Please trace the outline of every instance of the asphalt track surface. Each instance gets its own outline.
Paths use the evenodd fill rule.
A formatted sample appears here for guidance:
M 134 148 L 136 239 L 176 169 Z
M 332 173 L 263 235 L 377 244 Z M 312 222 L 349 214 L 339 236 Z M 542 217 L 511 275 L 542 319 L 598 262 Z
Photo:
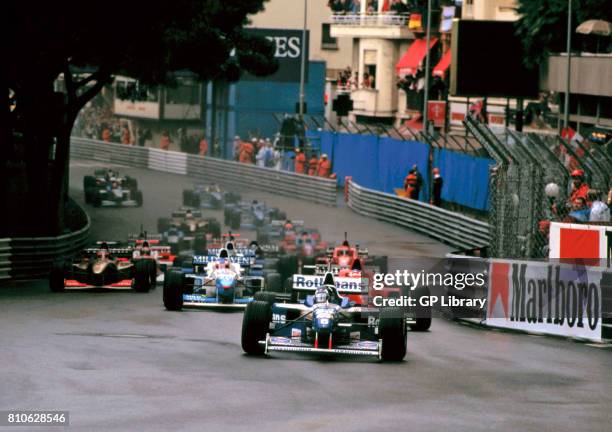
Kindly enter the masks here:
M 44 281 L 0 285 L 0 409 L 70 410 L 70 430 L 89 431 L 372 431 L 446 431 L 530 430 L 535 431 L 609 431 L 612 423 L 612 351 L 558 339 L 484 330 L 435 318 L 430 332 L 408 334 L 408 353 L 405 362 L 384 364 L 369 360 L 338 358 L 323 358 L 277 353 L 267 358 L 246 357 L 240 348 L 241 312 L 192 311 L 168 312 L 162 307 L 161 288 L 146 294 L 127 292 L 77 292 L 50 294 Z M 345 230 L 376 254 L 387 250 L 391 256 L 404 258 L 393 263 L 396 268 L 421 256 L 442 256 L 449 249 L 422 236 L 353 214 L 349 209 L 324 207 L 263 193 L 249 195 L 282 207 L 291 217 L 304 219 L 308 225 L 319 227 L 326 239 L 341 240 Z M 138 179 L 146 202 L 141 209 L 95 209 L 88 206 L 94 239 L 124 239 L 128 232 L 137 232 L 141 224 L 154 231 L 158 217 L 166 215 L 180 204 L 182 189 L 192 183 L 182 176 L 131 169 L 122 170 Z M 82 177 L 94 169 L 95 163 L 74 160 L 71 172 L 71 193 L 82 202 Z M 24 427 L 5 430 L 30 430 Z

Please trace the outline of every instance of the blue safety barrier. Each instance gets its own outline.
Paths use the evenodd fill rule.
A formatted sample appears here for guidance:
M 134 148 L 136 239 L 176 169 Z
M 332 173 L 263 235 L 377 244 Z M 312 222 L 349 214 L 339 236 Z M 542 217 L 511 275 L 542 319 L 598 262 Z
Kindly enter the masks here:
M 468 207 L 480 210 L 489 210 L 489 173 L 491 166 L 495 164 L 493 160 L 485 158 L 477 157 L 445 149 L 434 149 L 434 161 L 433 166 L 439 168 L 444 182 L 442 190 L 442 199 L 446 201 L 453 202 Z
M 404 180 L 412 166 L 416 165 L 423 179 L 423 185 L 418 199 L 429 203 L 430 193 L 430 168 L 438 167 L 444 180 L 442 195 L 443 200 L 479 210 L 488 210 L 489 182 L 488 182 L 490 166 L 495 163 L 491 159 L 476 157 L 444 149 L 434 149 L 431 166 L 429 165 L 431 148 L 428 144 L 417 141 L 408 141 L 379 136 L 341 133 L 326 131 L 308 131 L 309 138 L 320 141 L 321 152 L 328 154 L 333 163 L 333 172 L 337 174 L 340 186 L 343 186 L 345 177 L 350 176 L 361 186 L 393 194 L 396 188 L 402 188 Z

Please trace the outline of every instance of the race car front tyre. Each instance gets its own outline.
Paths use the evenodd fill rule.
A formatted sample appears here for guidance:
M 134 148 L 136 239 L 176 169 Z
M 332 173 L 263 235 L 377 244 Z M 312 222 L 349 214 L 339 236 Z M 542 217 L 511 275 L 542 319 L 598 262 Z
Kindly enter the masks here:
M 54 264 L 51 270 L 49 278 L 49 287 L 52 292 L 62 292 L 65 290 L 64 279 L 64 265 L 58 262 Z
M 262 301 L 267 303 L 272 304 L 276 302 L 276 294 L 273 292 L 263 291 L 259 291 L 255 293 L 254 298 L 255 301 Z
M 282 292 L 282 284 L 281 275 L 276 272 L 271 272 L 266 275 L 265 280 L 265 289 L 266 291 L 275 293 Z
M 183 298 L 182 275 L 180 271 L 170 270 L 165 273 L 163 292 L 163 303 L 167 310 L 174 311 L 180 311 L 183 306 Z
M 264 258 L 263 268 L 265 269 L 278 270 L 279 260 L 278 258 Z
M 286 220 L 287 218 L 286 212 L 279 210 L 277 210 L 276 215 L 278 220 Z
M 269 302 L 255 300 L 249 303 L 245 311 L 243 321 L 241 339 L 241 344 L 243 349 L 247 354 L 254 355 L 260 355 L 265 353 L 265 346 L 258 342 L 265 340 L 269 327 L 271 319 L 271 306 Z
M 150 266 L 148 260 L 140 260 L 135 262 L 135 266 L 134 289 L 137 292 L 149 292 L 151 285 L 151 275 Z
M 151 287 L 154 288 L 156 287 L 157 277 L 157 264 L 155 260 L 153 259 L 148 259 L 146 260 L 148 265 L 150 278 Z
M 404 312 L 402 308 L 389 308 L 381 310 L 379 322 L 379 337 L 382 341 L 382 351 L 381 356 L 383 361 L 402 361 L 406 354 L 407 344 L 407 336 L 404 316 Z
M 125 188 L 136 190 L 138 189 L 138 183 L 136 179 L 128 176 L 126 176 L 125 179 L 124 183 Z
M 94 176 L 88 176 L 90 175 L 86 176 L 85 175 L 83 182 L 83 188 L 86 192 L 89 189 L 94 189 L 96 186 L 96 180 Z

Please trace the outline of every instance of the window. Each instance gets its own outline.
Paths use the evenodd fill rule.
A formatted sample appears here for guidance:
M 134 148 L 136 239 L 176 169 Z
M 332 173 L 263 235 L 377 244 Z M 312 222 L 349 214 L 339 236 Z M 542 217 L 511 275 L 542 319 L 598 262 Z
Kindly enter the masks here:
M 338 49 L 337 38 L 331 36 L 330 25 L 331 24 L 325 23 L 322 26 L 322 32 L 321 49 Z
M 199 94 L 199 85 L 195 80 L 186 78 L 179 78 L 177 81 L 177 88 L 167 87 L 166 92 L 166 103 L 171 104 L 177 104 L 198 105 L 200 101 Z

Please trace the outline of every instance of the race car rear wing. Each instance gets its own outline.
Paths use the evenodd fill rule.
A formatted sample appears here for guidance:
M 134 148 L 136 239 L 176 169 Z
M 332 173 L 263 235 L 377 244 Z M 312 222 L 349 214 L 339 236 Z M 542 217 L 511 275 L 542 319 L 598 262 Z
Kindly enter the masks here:
M 217 256 L 203 255 L 195 255 L 193 258 L 193 264 L 196 265 L 206 264 L 219 261 L 221 259 Z M 251 258 L 242 256 L 230 256 L 232 257 L 225 258 L 228 262 L 240 264 L 242 266 L 249 266 L 251 263 Z
M 270 223 L 271 226 L 276 227 L 283 227 L 286 221 L 284 220 L 272 220 Z M 303 227 L 304 225 L 304 221 L 302 220 L 290 220 L 290 223 L 295 227 Z
M 359 294 L 368 293 L 368 282 L 367 278 L 358 278 L 336 277 L 334 279 L 335 285 L 339 294 Z M 303 275 L 297 274 L 293 276 L 293 280 L 292 289 L 299 291 L 316 291 L 317 288 L 324 286 L 324 281 L 325 277 L 320 275 Z
M 109 254 L 114 255 L 120 257 L 131 257 L 133 253 L 134 249 L 131 247 L 109 247 L 108 250 Z M 100 252 L 102 249 L 99 247 L 91 247 L 83 250 L 84 253 L 89 254 L 94 254 Z

